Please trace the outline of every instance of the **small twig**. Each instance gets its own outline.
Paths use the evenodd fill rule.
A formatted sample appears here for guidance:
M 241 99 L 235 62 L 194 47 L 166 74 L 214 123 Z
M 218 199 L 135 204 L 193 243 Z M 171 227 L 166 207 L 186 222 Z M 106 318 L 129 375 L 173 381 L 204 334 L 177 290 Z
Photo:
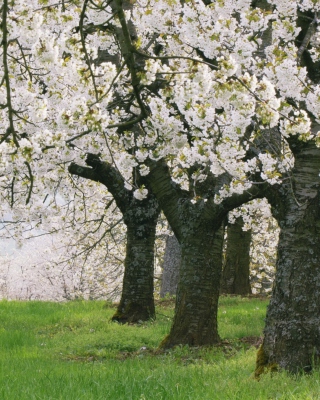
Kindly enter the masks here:
M 138 117 L 132 120 L 127 121 L 122 123 L 108 125 L 106 128 L 106 129 L 121 128 L 128 128 L 135 125 L 136 124 L 140 122 L 144 119 L 145 119 L 145 116 L 142 112 Z
M 26 201 L 26 206 L 29 203 L 32 193 L 34 182 L 34 180 L 31 168 L 29 162 L 25 161 L 24 164 L 27 166 L 29 175 L 30 183 L 30 185 L 27 198 Z
M 13 207 L 14 203 L 14 189 L 15 177 L 13 177 L 11 184 L 11 199 L 10 204 L 11 208 Z
M 183 59 L 192 61 L 198 63 L 204 64 L 209 66 L 214 69 L 218 70 L 218 67 L 206 61 L 200 59 L 196 59 L 192 57 L 186 56 L 152 56 L 142 52 L 136 49 L 134 49 L 134 52 L 139 55 L 143 57 L 158 60 L 162 60 L 179 59 Z
M 119 69 L 119 70 L 116 75 L 111 82 L 109 88 L 106 93 L 105 93 L 95 102 L 90 105 L 92 106 L 98 103 L 104 98 L 108 95 L 113 88 L 113 86 L 117 79 L 120 75 L 123 69 L 126 64 L 127 63 L 123 62 Z
M 89 130 L 87 130 L 67 140 L 66 141 L 67 144 L 72 142 L 73 141 L 86 135 L 91 133 L 93 131 Z M 55 146 L 52 147 L 51 145 L 50 148 L 54 148 Z
M 282 113 L 278 110 L 274 108 L 269 106 L 267 101 L 266 101 L 262 99 L 247 86 L 240 78 L 234 76 L 230 78 L 237 80 L 243 87 L 245 87 L 248 91 L 258 102 L 266 104 L 269 108 L 275 112 L 279 113 L 283 118 L 288 120 L 289 121 L 294 124 L 297 124 L 297 122 L 296 122 Z

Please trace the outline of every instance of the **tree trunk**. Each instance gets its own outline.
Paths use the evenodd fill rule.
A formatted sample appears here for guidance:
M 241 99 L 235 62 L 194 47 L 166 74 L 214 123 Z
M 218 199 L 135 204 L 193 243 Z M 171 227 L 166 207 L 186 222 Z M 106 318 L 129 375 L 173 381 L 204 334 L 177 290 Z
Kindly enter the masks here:
M 170 348 L 176 345 L 184 345 L 195 346 L 212 345 L 220 341 L 217 326 L 217 312 L 222 263 L 222 258 L 223 230 L 221 227 L 216 233 L 211 229 L 203 230 L 203 229 L 181 244 L 182 256 L 176 302 L 175 314 L 170 333 L 159 346 L 163 348 Z
M 101 161 L 98 155 L 87 153 L 86 163 L 90 168 L 72 164 L 68 168 L 70 173 L 104 184 L 112 194 L 118 207 L 122 213 L 124 222 L 127 227 L 127 238 L 126 255 L 124 269 L 123 288 L 120 303 L 115 314 L 111 320 L 123 323 L 135 323 L 155 318 L 155 310 L 153 294 L 154 288 L 153 280 L 154 268 L 154 246 L 156 225 L 160 210 L 157 200 L 150 190 L 146 198 L 142 200 L 135 199 L 131 190 L 126 189 L 124 180 L 118 170 L 108 163 Z M 141 177 L 137 176 L 136 180 L 139 184 Z
M 234 224 L 229 224 L 227 230 L 227 239 L 226 256 L 222 276 L 221 289 L 221 293 L 226 294 L 246 295 L 251 294 L 250 277 L 250 254 L 251 234 L 251 230 L 247 231 L 243 231 L 244 222 L 242 217 L 238 217 Z
M 273 206 L 273 211 L 281 229 L 279 238 L 277 268 L 272 298 L 268 308 L 263 343 L 258 353 L 256 375 L 262 373 L 266 367 L 274 368 L 279 367 L 292 372 L 305 371 L 311 371 L 313 363 L 318 363 L 320 355 L 320 224 L 320 198 L 319 194 L 320 184 L 319 174 L 320 166 L 320 149 L 311 143 L 306 144 L 300 144 L 301 148 L 295 155 L 295 167 L 293 171 L 293 181 L 282 186 L 280 191 L 281 201 Z
M 190 184 L 190 191 L 181 189 L 171 178 L 168 166 L 164 160 L 155 161 L 149 160 L 147 164 L 150 168 L 150 172 L 147 177 L 149 184 L 181 246 L 182 254 L 174 320 L 169 334 L 160 345 L 163 348 L 170 348 L 176 345 L 188 345 L 193 346 L 212 345 L 220 341 L 217 329 L 217 312 L 222 264 L 222 251 L 224 227 L 221 227 L 229 211 L 258 196 L 261 197 L 262 191 L 253 186 L 242 194 L 235 194 L 225 199 L 219 204 L 214 203 L 214 196 L 229 177 L 225 175 L 217 179 L 213 175 L 209 174 L 206 180 L 198 183 L 195 187 Z M 200 198 L 194 199 L 196 191 L 201 194 Z
M 165 255 L 164 254 L 163 269 L 160 295 L 161 299 L 167 295 L 172 296 L 176 295 L 181 259 L 181 248 L 179 243 L 175 235 L 168 235 L 166 242 Z
M 153 293 L 154 289 L 154 247 L 156 227 L 156 220 L 139 226 L 135 225 L 131 225 L 127 226 L 127 242 L 122 294 L 120 302 L 116 312 L 111 320 L 123 323 L 136 323 L 140 321 L 145 321 L 151 319 L 155 319 L 155 310 Z

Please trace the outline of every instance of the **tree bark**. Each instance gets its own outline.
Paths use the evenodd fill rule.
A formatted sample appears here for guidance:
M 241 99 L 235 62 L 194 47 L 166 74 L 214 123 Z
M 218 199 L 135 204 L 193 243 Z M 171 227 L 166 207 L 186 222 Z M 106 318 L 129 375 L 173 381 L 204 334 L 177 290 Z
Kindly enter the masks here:
M 154 291 L 154 247 L 156 227 L 156 221 L 150 221 L 147 223 L 138 225 L 134 224 L 127 225 L 127 240 L 125 264 L 125 268 L 123 280 L 123 288 L 120 302 L 116 312 L 111 320 L 123 323 L 137 323 L 141 321 L 146 321 L 150 319 L 155 319 L 155 309 L 153 293 Z
M 125 188 L 124 181 L 119 172 L 109 164 L 101 161 L 97 155 L 92 154 L 88 154 L 86 161 L 90 168 L 72 164 L 69 167 L 69 172 L 87 179 L 93 180 L 104 184 L 113 196 L 119 209 L 122 213 L 124 222 L 127 227 L 127 235 L 126 254 L 124 266 L 125 268 L 121 299 L 117 310 L 111 320 L 123 323 L 136 323 L 151 319 L 155 319 L 155 309 L 153 293 L 154 291 L 153 276 L 154 272 L 154 248 L 156 225 L 160 210 L 158 203 L 154 195 L 149 191 L 147 198 L 140 200 L 134 198 L 132 191 Z
M 272 369 L 279 367 L 295 373 L 299 371 L 311 371 L 313 363 L 319 363 L 320 353 L 320 267 L 320 180 L 319 176 L 320 164 L 320 149 L 316 147 L 314 143 L 300 143 L 292 141 L 292 149 L 295 154 L 295 165 L 291 181 L 281 185 L 278 191 L 269 196 L 274 215 L 281 229 L 279 238 L 277 268 L 272 298 L 268 308 L 263 343 L 258 353 L 256 375 L 261 374 L 268 366 Z
M 123 213 L 125 223 L 127 227 L 127 239 L 125 265 L 125 270 L 123 280 L 123 288 L 120 302 L 116 312 L 111 320 L 123 323 L 137 323 L 151 319 L 155 319 L 154 290 L 154 249 L 156 229 L 157 222 L 160 210 L 157 202 L 152 193 L 149 192 L 148 196 L 143 200 L 138 200 L 133 197 L 128 207 Z
M 222 274 L 221 287 L 221 293 L 226 294 L 247 295 L 252 293 L 250 282 L 250 256 L 251 230 L 247 231 L 243 231 L 244 221 L 240 216 L 233 224 L 229 224 L 227 230 L 227 240 L 226 255 Z
M 212 230 L 209 225 L 206 229 L 199 229 L 196 234 L 185 240 L 181 243 L 182 254 L 180 274 L 177 293 L 175 313 L 172 327 L 169 334 L 159 346 L 163 348 L 170 348 L 176 345 L 184 345 L 195 346 L 212 345 L 220 341 L 217 325 L 217 318 L 219 291 L 222 265 L 222 259 L 223 229 L 221 228 L 216 231 Z
M 163 267 L 160 295 L 161 299 L 167 295 L 171 296 L 175 296 L 177 289 L 179 274 L 181 259 L 181 248 L 179 243 L 175 235 L 168 235 L 167 237 L 164 258 L 163 263 Z

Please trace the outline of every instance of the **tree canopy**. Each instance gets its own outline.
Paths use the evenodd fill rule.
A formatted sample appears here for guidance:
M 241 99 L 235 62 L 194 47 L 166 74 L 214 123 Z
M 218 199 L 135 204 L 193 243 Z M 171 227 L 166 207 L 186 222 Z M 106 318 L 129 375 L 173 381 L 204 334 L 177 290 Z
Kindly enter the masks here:
M 312 129 L 320 113 L 320 85 L 308 76 L 308 66 L 316 63 L 319 52 L 317 24 L 319 4 L 313 1 L 257 2 L 247 1 L 188 2 L 152 1 L 132 4 L 120 1 L 64 1 L 60 3 L 47 1 L 4 1 L 2 6 L 1 109 L 1 145 L 2 185 L 7 188 L 7 200 L 12 205 L 22 197 L 28 203 L 42 202 L 47 193 L 52 195 L 70 161 L 79 163 L 87 152 L 100 154 L 103 160 L 113 163 L 120 171 L 137 198 L 146 197 L 147 188 L 137 185 L 132 175 L 133 170 L 143 176 L 149 172 L 148 160 L 166 159 L 173 179 L 182 187 L 193 185 L 193 201 L 207 198 L 196 189 L 209 175 L 226 177 L 214 199 L 217 204 L 225 197 L 250 189 L 258 178 L 273 184 L 279 182 L 283 174 L 292 168 L 293 158 L 286 143 L 287 138 L 296 137 L 302 141 L 318 139 L 318 129 Z M 280 126 L 281 138 L 273 152 L 251 146 L 264 129 Z M 306 53 L 310 64 L 304 61 Z

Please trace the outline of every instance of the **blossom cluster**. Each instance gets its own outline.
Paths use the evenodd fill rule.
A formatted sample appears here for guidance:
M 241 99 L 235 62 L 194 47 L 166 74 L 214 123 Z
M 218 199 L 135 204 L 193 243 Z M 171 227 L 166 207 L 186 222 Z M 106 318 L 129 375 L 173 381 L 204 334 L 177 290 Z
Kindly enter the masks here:
M 17 218 L 25 219 L 48 215 L 48 220 L 64 210 L 57 200 L 57 192 L 64 199 L 62 204 L 73 204 L 70 199 L 79 190 L 87 194 L 92 190 L 75 183 L 66 172 L 70 162 L 83 163 L 86 153 L 99 153 L 102 159 L 112 163 L 124 177 L 126 187 L 138 199 L 146 198 L 147 187 L 138 187 L 133 177 L 133 171 L 145 177 L 149 173 L 148 160 L 166 159 L 174 181 L 184 188 L 195 187 L 210 175 L 218 177 L 226 173 L 230 180 L 221 187 L 215 198 L 217 203 L 235 193 L 241 193 L 254 185 L 256 177 L 271 184 L 279 183 L 284 173 L 293 167 L 293 157 L 285 140 L 292 136 L 304 141 L 313 140 L 316 134 L 311 134 L 313 124 L 320 121 L 320 88 L 308 78 L 307 68 L 299 61 L 297 39 L 301 31 L 296 22 L 301 12 L 318 13 L 320 9 L 319 3 L 311 0 L 269 1 L 265 9 L 252 6 L 251 0 L 222 0 L 207 4 L 202 1 L 174 2 L 170 0 L 151 0 L 135 3 L 124 10 L 125 22 L 116 16 L 111 3 L 72 1 L 60 3 L 52 0 L 14 0 L 3 14 L 1 37 L 5 44 L 0 61 L 0 170 L 3 204 L 16 207 Z M 282 143 L 278 152 L 262 151 L 257 155 L 250 152 L 259 138 L 274 128 L 280 130 Z M 307 50 L 313 58 L 319 50 L 317 30 Z M 124 29 L 121 23 L 126 23 L 129 34 L 129 45 L 122 37 Z M 88 200 L 87 206 L 95 210 L 94 200 Z M 25 201 L 33 217 L 26 217 Z M 134 131 L 129 123 L 136 120 L 138 128 Z

